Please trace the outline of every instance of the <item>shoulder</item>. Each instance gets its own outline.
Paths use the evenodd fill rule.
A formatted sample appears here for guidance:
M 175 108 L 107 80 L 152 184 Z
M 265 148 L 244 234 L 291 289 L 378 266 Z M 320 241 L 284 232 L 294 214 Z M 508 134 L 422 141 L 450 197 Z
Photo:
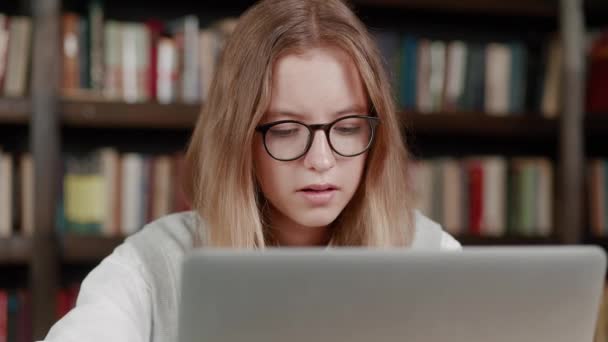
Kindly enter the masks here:
M 125 242 L 137 245 L 142 243 L 146 244 L 150 243 L 157 244 L 157 246 L 165 246 L 169 245 L 176 248 L 184 249 L 188 249 L 192 247 L 196 235 L 198 224 L 198 219 L 196 214 L 192 211 L 169 214 L 145 225 L 140 231 L 128 237 Z
M 441 250 L 445 251 L 462 250 L 461 244 L 453 237 L 442 229 L 441 225 L 424 216 L 420 211 L 416 210 L 414 211 L 415 231 L 414 239 L 411 246 L 413 249 L 432 250 Z
M 194 243 L 197 235 L 198 225 L 198 216 L 193 212 L 182 212 L 165 216 L 154 221 L 146 225 L 138 232 L 128 237 L 119 248 L 131 250 L 133 254 L 135 254 L 141 265 L 146 272 L 161 273 L 169 272 L 173 273 L 178 269 L 183 256 L 194 248 Z

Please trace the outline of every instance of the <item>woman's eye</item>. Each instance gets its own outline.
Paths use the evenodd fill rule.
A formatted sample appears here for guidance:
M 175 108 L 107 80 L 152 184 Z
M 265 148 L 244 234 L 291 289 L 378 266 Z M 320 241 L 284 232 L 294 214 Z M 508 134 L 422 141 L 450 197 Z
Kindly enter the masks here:
M 298 128 L 293 128 L 289 129 L 271 129 L 267 132 L 269 133 L 274 137 L 288 137 L 297 135 L 297 134 L 299 130 Z
M 347 135 L 354 134 L 358 133 L 361 129 L 361 127 L 359 126 L 339 126 L 334 128 L 334 130 L 338 133 Z

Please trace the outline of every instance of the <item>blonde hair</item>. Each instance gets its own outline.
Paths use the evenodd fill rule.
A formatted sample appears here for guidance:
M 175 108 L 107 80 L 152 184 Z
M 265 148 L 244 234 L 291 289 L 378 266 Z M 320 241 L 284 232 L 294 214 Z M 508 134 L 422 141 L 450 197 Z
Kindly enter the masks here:
M 339 0 L 263 0 L 250 8 L 241 16 L 235 29 L 224 47 L 206 102 L 196 125 L 186 156 L 186 191 L 190 197 L 194 209 L 204 221 L 201 225 L 201 236 L 205 245 L 217 247 L 263 248 L 269 244 L 262 216 L 262 202 L 254 173 L 252 153 L 255 129 L 269 106 L 272 75 L 272 67 L 277 59 L 284 54 L 302 52 L 314 47 L 327 46 L 337 47 L 348 53 L 359 70 L 373 111 L 381 120 L 373 147 L 368 153 L 365 171 L 358 189 L 349 203 L 332 224 L 332 245 L 386 247 L 411 245 L 414 233 L 411 191 L 407 179 L 408 157 L 397 116 L 388 78 L 383 68 L 378 48 L 362 23 L 345 3 Z

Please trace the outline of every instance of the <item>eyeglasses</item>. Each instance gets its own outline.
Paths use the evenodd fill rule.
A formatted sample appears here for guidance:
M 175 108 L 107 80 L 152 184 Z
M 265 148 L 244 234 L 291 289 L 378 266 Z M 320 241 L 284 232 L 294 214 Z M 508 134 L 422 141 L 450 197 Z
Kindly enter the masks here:
M 330 123 L 309 125 L 295 120 L 283 120 L 257 126 L 255 130 L 263 134 L 264 146 L 268 154 L 273 158 L 280 161 L 290 161 L 298 159 L 306 154 L 311 147 L 314 137 L 314 133 L 318 130 L 324 131 L 330 147 L 338 155 L 346 157 L 353 157 L 365 153 L 371 146 L 374 138 L 376 126 L 380 123 L 380 118 L 362 115 L 353 115 L 340 118 Z

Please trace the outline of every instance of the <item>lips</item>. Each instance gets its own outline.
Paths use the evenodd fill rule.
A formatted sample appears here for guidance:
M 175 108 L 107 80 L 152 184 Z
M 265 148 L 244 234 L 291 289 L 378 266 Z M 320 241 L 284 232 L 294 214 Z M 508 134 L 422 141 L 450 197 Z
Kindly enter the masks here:
M 312 192 L 320 192 L 336 190 L 339 189 L 335 185 L 325 183 L 327 184 L 314 184 L 308 185 L 300 189 L 299 191 Z
M 298 194 L 304 198 L 307 203 L 313 207 L 323 207 L 329 205 L 337 192 L 338 187 L 332 184 L 324 183 L 322 184 L 312 184 L 304 187 L 298 190 Z

